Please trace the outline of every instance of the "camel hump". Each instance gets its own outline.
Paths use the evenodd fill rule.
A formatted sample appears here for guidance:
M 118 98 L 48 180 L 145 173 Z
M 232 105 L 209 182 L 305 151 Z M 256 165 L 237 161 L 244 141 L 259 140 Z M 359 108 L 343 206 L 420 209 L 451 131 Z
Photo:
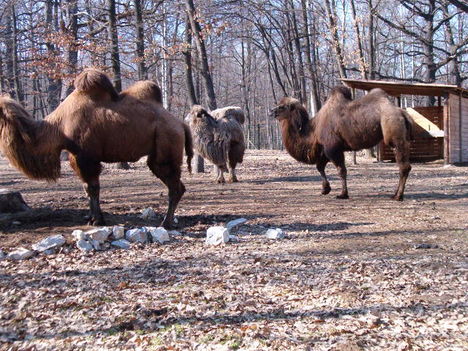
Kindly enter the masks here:
M 245 116 L 243 111 L 240 107 L 236 106 L 230 106 L 218 109 L 217 109 L 211 112 L 212 116 L 216 119 L 227 118 L 231 120 L 234 120 L 241 124 L 245 123 Z
M 80 74 L 75 78 L 74 85 L 76 90 L 90 95 L 92 96 L 101 95 L 102 93 L 110 95 L 111 99 L 115 101 L 119 99 L 119 94 L 111 82 L 108 76 L 104 73 L 98 70 L 94 69 L 86 69 Z
M 374 88 L 368 93 L 371 94 L 376 95 L 380 95 L 388 98 L 389 95 L 388 95 L 386 91 L 380 88 Z
M 160 88 L 155 81 L 148 80 L 143 81 L 139 81 L 134 84 L 124 91 L 124 94 L 129 95 L 135 98 L 142 100 L 151 100 L 162 104 L 162 92 Z
M 352 96 L 351 91 L 348 87 L 341 85 L 333 88 L 331 92 L 331 96 L 336 95 L 340 95 L 349 100 L 352 100 Z

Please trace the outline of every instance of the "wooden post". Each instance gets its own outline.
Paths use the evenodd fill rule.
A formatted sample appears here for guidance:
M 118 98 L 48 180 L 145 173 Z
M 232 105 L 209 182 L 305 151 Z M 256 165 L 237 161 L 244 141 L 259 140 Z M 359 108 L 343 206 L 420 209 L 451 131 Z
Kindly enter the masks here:
M 450 150 L 450 143 L 449 126 L 450 104 L 450 97 L 451 95 L 449 94 L 447 99 L 446 104 L 444 107 L 443 117 L 444 131 L 444 164 L 449 164 L 450 153 L 449 148 Z

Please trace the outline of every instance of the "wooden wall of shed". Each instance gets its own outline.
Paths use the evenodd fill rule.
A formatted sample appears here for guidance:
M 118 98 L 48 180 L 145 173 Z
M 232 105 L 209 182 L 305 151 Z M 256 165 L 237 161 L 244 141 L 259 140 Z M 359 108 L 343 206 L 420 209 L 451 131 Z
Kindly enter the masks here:
M 445 151 L 446 157 L 446 162 L 451 164 L 458 163 L 464 163 L 468 162 L 468 98 L 463 98 L 454 94 L 450 94 L 447 103 L 447 114 L 445 123 L 446 141 Z
M 410 161 L 430 161 L 444 158 L 444 138 L 434 138 L 436 137 L 429 138 L 425 136 L 421 137 L 418 133 L 419 129 L 423 129 L 416 125 L 414 129 L 414 140 L 411 141 L 410 148 Z M 414 109 L 440 128 L 440 129 L 444 129 L 444 106 L 432 106 L 430 107 L 414 107 Z M 393 149 L 387 146 L 382 141 L 379 145 L 378 160 L 381 161 L 389 161 L 387 160 L 395 161 Z

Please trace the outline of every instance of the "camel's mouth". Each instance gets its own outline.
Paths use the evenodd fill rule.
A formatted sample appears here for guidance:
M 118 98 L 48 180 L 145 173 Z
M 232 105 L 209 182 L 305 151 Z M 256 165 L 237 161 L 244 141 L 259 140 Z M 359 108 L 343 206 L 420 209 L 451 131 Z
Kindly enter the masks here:
M 270 118 L 277 119 L 278 115 L 278 114 L 280 111 L 282 107 L 283 106 L 278 106 L 274 108 L 270 111 L 269 116 Z

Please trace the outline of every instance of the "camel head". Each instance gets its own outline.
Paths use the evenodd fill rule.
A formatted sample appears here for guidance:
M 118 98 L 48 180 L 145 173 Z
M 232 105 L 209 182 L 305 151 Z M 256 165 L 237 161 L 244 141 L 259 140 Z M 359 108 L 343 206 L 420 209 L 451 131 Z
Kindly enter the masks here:
M 189 113 L 186 118 L 186 122 L 190 124 L 191 127 L 194 127 L 202 125 L 214 126 L 216 125 L 216 121 L 202 106 L 198 105 L 194 105 Z
M 300 101 L 294 98 L 288 97 L 282 98 L 277 106 L 270 111 L 270 116 L 276 119 L 281 123 L 287 123 L 293 127 L 301 134 L 305 134 L 308 130 L 307 128 L 309 124 L 309 115 L 307 111 Z

